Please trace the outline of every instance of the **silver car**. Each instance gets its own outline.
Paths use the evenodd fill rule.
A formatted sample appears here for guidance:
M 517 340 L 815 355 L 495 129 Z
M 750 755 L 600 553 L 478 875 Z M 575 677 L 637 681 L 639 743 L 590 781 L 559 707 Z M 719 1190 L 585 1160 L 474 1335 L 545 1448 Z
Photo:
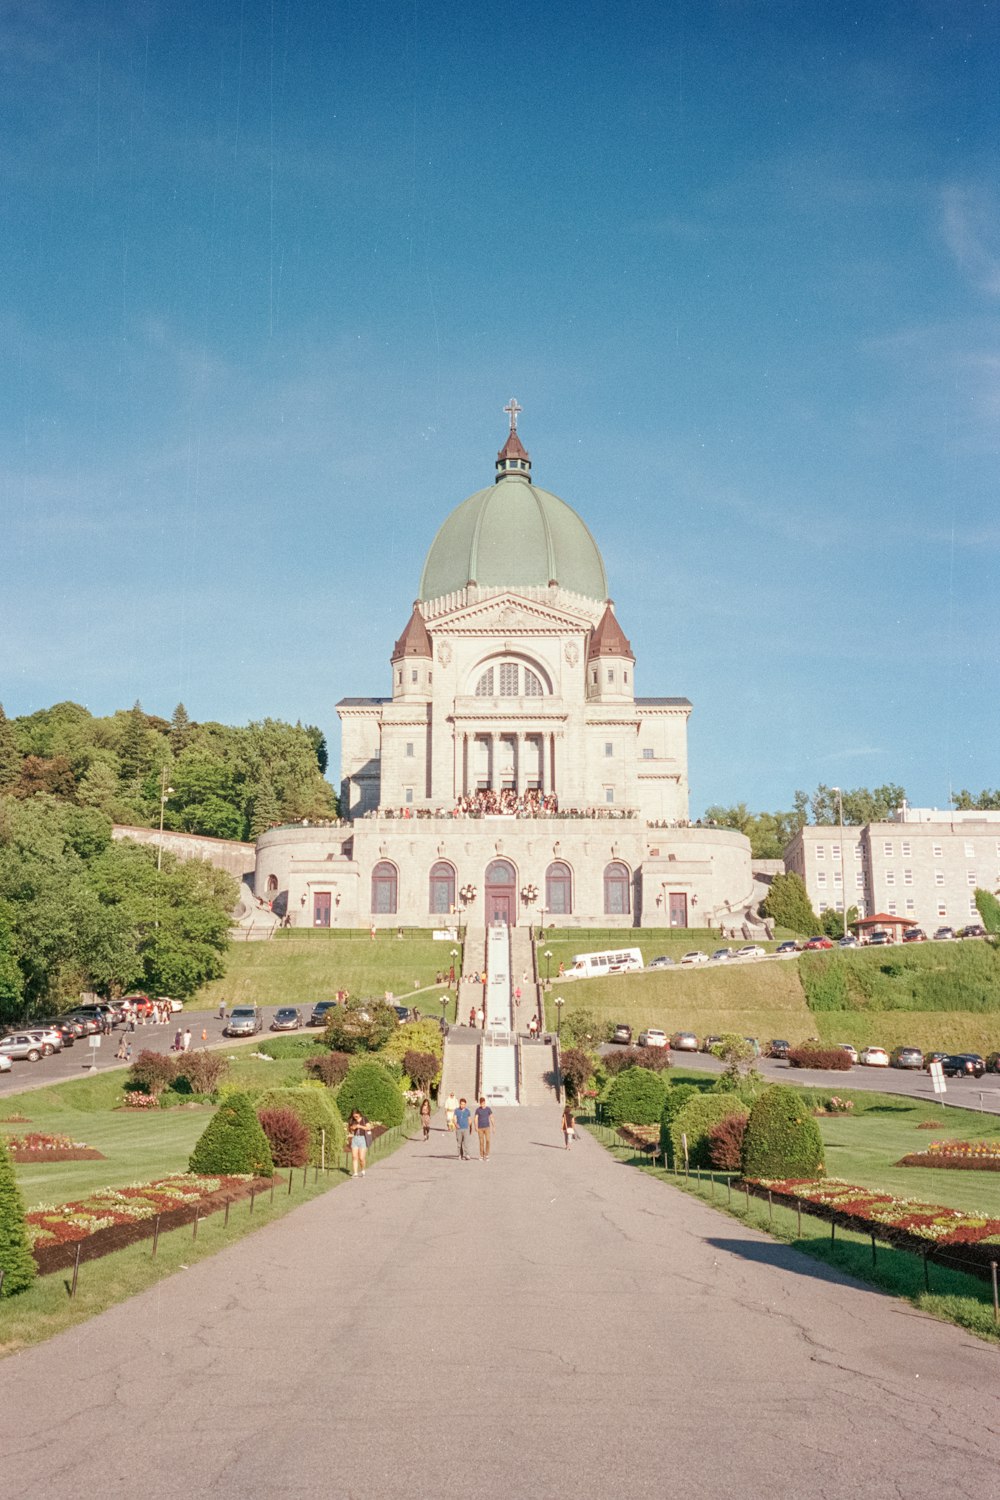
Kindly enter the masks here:
M 58 1032 L 50 1028 L 44 1027 L 40 1028 L 32 1028 L 29 1035 L 38 1039 L 42 1047 L 43 1055 L 48 1056 L 61 1051 L 63 1047 L 63 1039 Z
M 234 1007 L 224 1030 L 224 1034 L 232 1037 L 243 1036 L 251 1036 L 262 1030 L 263 1020 L 260 1009 L 254 1005 L 247 1005 Z
M 43 1055 L 43 1049 L 40 1041 L 29 1033 L 13 1033 L 0 1038 L 0 1052 L 13 1060 L 27 1060 L 33 1062 L 39 1061 Z

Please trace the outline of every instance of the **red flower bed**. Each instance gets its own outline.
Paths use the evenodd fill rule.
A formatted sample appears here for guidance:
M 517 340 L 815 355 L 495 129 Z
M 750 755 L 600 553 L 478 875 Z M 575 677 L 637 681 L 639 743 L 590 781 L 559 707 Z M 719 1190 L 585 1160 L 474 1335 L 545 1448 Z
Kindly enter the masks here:
M 25 1164 L 95 1159 L 105 1159 L 102 1153 L 84 1143 L 72 1141 L 69 1137 L 48 1135 L 36 1132 L 29 1132 L 22 1136 L 7 1137 L 5 1143 L 14 1162 Z
M 1000 1142 L 944 1140 L 932 1142 L 925 1151 L 905 1155 L 897 1165 L 912 1166 L 925 1166 L 984 1171 L 1000 1171 Z
M 196 1214 L 205 1215 L 223 1207 L 227 1199 L 233 1201 L 271 1184 L 269 1180 L 240 1177 L 199 1177 L 192 1175 L 180 1175 L 148 1184 L 98 1190 L 85 1199 L 51 1208 L 39 1207 L 25 1215 L 34 1258 L 41 1274 L 47 1274 L 73 1265 L 79 1245 L 82 1260 L 95 1259 L 152 1235 L 157 1217 L 162 1231 L 192 1222 Z
M 1000 1219 L 900 1198 L 833 1179 L 824 1182 L 784 1181 L 750 1182 L 751 1189 L 792 1205 L 799 1202 L 810 1214 L 858 1232 L 866 1233 L 902 1249 L 917 1252 L 979 1275 L 990 1275 L 990 1262 L 1000 1260 Z

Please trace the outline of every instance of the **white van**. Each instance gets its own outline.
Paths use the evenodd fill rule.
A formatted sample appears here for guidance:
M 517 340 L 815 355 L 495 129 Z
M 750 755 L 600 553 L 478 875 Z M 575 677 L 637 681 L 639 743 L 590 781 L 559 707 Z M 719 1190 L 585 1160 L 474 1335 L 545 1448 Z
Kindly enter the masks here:
M 575 955 L 573 965 L 563 977 L 578 978 L 587 978 L 610 974 L 643 970 L 643 960 L 639 948 L 624 948 L 621 949 Z

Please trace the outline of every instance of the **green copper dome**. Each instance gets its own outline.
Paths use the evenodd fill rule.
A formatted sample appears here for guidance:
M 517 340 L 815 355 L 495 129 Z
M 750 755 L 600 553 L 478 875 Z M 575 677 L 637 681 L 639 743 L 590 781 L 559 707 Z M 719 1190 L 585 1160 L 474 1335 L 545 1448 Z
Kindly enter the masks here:
M 463 589 L 467 585 L 511 587 L 547 587 L 550 583 L 600 602 L 608 598 L 607 579 L 599 549 L 582 519 L 562 499 L 530 483 L 530 461 L 514 430 L 497 459 L 497 482 L 465 499 L 444 521 L 427 554 L 418 591 L 421 602 Z

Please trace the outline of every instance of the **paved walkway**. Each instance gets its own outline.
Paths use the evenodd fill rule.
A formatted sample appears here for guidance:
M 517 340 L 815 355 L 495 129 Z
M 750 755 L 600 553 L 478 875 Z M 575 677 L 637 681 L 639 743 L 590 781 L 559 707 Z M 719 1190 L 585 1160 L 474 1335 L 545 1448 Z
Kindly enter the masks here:
M 567 1154 L 561 1149 L 556 1109 L 501 1111 L 492 1162 L 459 1164 L 443 1129 L 281 1221 L 46 1346 L 0 1363 L 4 1492 L 23 1500 L 207 1497 L 372 1500 L 396 1495 L 428 1500 L 467 1494 L 523 1500 L 577 1495 L 782 1500 L 995 1495 L 1000 1457 L 1000 1356 L 994 1348 L 852 1284 L 611 1158 L 589 1137 Z

